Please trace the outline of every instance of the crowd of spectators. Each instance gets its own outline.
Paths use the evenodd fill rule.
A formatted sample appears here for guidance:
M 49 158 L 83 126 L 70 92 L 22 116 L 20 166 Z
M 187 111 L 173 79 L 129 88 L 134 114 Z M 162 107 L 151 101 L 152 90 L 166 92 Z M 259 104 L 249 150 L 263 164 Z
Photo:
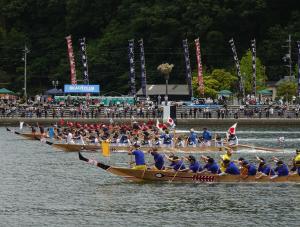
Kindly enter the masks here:
M 142 101 L 138 101 L 134 104 L 122 103 L 109 104 L 108 106 L 101 105 L 100 100 L 87 100 L 85 99 L 67 100 L 63 102 L 51 99 L 40 101 L 42 100 L 36 97 L 32 99 L 27 100 L 27 103 L 23 103 L 19 100 L 0 100 L 0 117 L 2 118 L 6 117 L 45 118 L 62 118 L 66 117 L 77 118 L 130 118 L 134 117 L 139 118 L 163 118 L 163 108 L 164 102 L 160 105 L 156 102 L 152 102 L 148 100 Z M 176 111 L 177 118 L 219 118 L 217 119 L 231 118 L 298 118 L 300 106 L 298 105 L 288 105 L 281 103 L 273 103 L 269 100 L 261 105 L 252 105 L 248 102 L 244 105 L 227 105 L 227 102 L 223 100 L 218 101 L 210 99 L 198 99 L 192 103 L 182 102 L 172 103 L 177 106 Z

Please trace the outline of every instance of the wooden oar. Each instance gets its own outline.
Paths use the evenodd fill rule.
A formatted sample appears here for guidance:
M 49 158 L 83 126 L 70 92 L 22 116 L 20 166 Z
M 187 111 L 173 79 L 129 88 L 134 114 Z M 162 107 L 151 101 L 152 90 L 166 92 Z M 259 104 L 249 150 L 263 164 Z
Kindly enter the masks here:
M 238 147 L 249 148 L 255 149 L 257 150 L 261 150 L 275 152 L 280 152 L 283 150 L 279 149 L 273 148 L 259 147 L 250 145 L 242 144 L 238 144 Z

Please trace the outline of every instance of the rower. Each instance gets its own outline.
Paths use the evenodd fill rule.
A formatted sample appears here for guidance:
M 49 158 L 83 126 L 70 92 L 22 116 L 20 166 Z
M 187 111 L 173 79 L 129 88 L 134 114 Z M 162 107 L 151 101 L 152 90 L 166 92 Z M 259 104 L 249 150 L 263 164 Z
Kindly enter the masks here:
M 212 135 L 210 131 L 209 132 L 207 128 L 203 128 L 203 131 L 202 136 L 204 140 L 204 145 L 207 146 L 211 146 Z
M 203 170 L 199 173 L 203 173 L 208 172 L 214 174 L 216 174 L 221 173 L 220 169 L 218 165 L 215 161 L 214 159 L 209 156 L 201 156 L 201 159 L 205 161 L 206 163 L 203 168 Z
M 185 147 L 184 141 L 180 135 L 177 139 L 175 146 L 176 147 Z
M 154 168 L 157 170 L 163 170 L 164 168 L 164 159 L 163 155 L 158 153 L 157 148 L 153 148 L 149 150 L 149 152 L 153 157 L 155 162 L 154 164 Z
M 187 145 L 191 147 L 196 147 L 197 143 L 197 134 L 195 133 L 193 128 L 191 128 L 190 131 L 190 133 L 187 139 Z
M 225 171 L 219 174 L 220 176 L 228 174 L 231 175 L 240 175 L 240 171 L 238 167 L 234 164 L 235 163 L 227 159 L 226 159 L 224 160 L 223 161 L 223 166 L 226 168 Z
M 258 179 L 262 177 L 263 176 L 271 176 L 275 175 L 275 173 L 273 169 L 268 165 L 266 164 L 265 159 L 261 157 L 257 157 L 257 159 L 259 162 L 258 172 L 261 174 L 257 177 L 256 178 Z
M 127 135 L 126 134 L 122 134 L 120 139 L 119 142 L 121 145 L 128 145 L 130 143 Z
M 291 170 L 293 172 L 292 175 L 296 174 L 300 175 L 300 149 L 297 149 L 296 152 L 296 154 L 294 158 L 293 159 L 293 166 Z
M 48 129 L 48 134 L 50 139 L 53 139 L 55 135 L 53 122 L 50 127 Z
M 174 155 L 175 154 L 171 154 L 170 156 L 165 155 L 165 157 L 172 163 L 167 167 L 165 168 L 170 169 L 172 169 L 176 171 L 180 170 L 184 170 L 185 168 L 185 167 L 184 163 L 182 159 L 179 159 L 179 157 Z
M 146 146 L 151 147 L 151 144 L 150 135 L 148 131 L 144 131 L 143 134 L 142 146 Z
M 195 157 L 191 155 L 190 155 L 186 158 L 189 162 L 190 163 L 189 167 L 189 170 L 187 171 L 195 173 L 203 170 L 202 166 L 201 166 L 199 161 L 197 161 Z
M 155 137 L 154 140 L 154 145 L 153 143 L 154 147 L 160 147 L 161 146 L 161 142 L 158 137 Z
M 288 167 L 283 161 L 279 160 L 277 162 L 276 160 L 276 165 L 277 167 L 273 170 L 278 174 L 273 175 L 275 176 L 269 177 L 272 179 L 282 176 L 287 176 L 289 175 L 289 171 Z
M 145 164 L 145 160 L 143 151 L 140 150 L 140 145 L 137 143 L 133 145 L 134 147 L 134 149 L 130 150 L 128 153 L 128 155 L 134 155 L 135 157 L 135 166 L 131 169 L 140 170 L 145 170 L 147 168 Z
M 160 136 L 161 139 L 162 137 L 163 141 L 163 145 L 166 147 L 171 147 L 172 143 L 172 136 L 170 135 L 168 130 L 166 130 L 165 133 Z
M 241 163 L 242 168 L 241 169 L 241 175 L 251 176 L 255 176 L 257 172 L 257 171 L 256 167 L 252 164 L 245 160 L 244 159 Z
M 215 138 L 215 146 L 218 147 L 223 147 L 223 142 L 221 137 L 218 133 Z
M 72 135 L 71 130 L 68 130 L 67 138 L 66 139 L 66 143 L 69 144 L 75 144 L 74 140 L 73 139 L 73 133 Z
M 238 145 L 238 140 L 237 136 L 233 133 L 230 132 L 228 136 L 227 141 L 229 146 L 234 146 Z

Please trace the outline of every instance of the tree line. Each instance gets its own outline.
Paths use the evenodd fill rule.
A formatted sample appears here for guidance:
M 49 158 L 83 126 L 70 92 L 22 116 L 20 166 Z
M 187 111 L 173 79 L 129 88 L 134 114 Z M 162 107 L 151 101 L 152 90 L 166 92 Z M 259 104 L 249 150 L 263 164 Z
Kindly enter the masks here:
M 277 0 L 204 0 L 200 1 L 188 0 L 161 1 L 115 0 L 108 1 L 86 0 L 50 0 L 46 1 L 32 0 L 0 0 L 0 87 L 6 87 L 21 93 L 23 86 L 24 58 L 24 49 L 25 43 L 29 49 L 27 70 L 29 95 L 52 87 L 51 81 L 58 80 L 61 85 L 70 82 L 70 71 L 65 36 L 72 34 L 78 80 L 82 80 L 83 75 L 79 47 L 79 38 L 86 37 L 90 83 L 100 84 L 102 92 L 115 91 L 126 94 L 129 90 L 128 84 L 129 76 L 128 39 L 135 39 L 135 60 L 137 83 L 137 88 L 140 88 L 140 66 L 138 40 L 143 38 L 144 42 L 147 77 L 148 84 L 155 84 L 164 83 L 163 77 L 157 70 L 157 65 L 167 62 L 175 65 L 170 76 L 170 83 L 183 83 L 185 79 L 185 66 L 182 43 L 182 39 L 188 39 L 192 71 L 195 77 L 197 69 L 194 39 L 200 38 L 202 60 L 207 94 L 214 94 L 217 90 L 225 88 L 236 92 L 236 72 L 228 39 L 234 38 L 237 49 L 238 56 L 241 61 L 241 70 L 247 76 L 246 89 L 250 89 L 251 75 L 247 59 L 249 58 L 250 40 L 255 38 L 257 45 L 257 55 L 262 71 L 258 71 L 259 79 L 258 87 L 263 87 L 266 80 L 275 81 L 288 74 L 288 69 L 282 58 L 287 52 L 286 43 L 289 33 L 292 37 L 292 59 L 293 69 L 297 69 L 297 48 L 296 41 L 300 39 L 300 10 L 298 0 L 289 0 L 285 1 Z

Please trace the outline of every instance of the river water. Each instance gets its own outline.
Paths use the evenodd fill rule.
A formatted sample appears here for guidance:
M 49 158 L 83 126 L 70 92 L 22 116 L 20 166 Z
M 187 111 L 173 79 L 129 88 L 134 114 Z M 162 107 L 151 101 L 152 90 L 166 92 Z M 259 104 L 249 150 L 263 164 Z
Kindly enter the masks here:
M 98 168 L 79 161 L 77 153 L 68 153 L 60 152 L 45 144 L 35 141 L 26 140 L 8 132 L 4 128 L 0 128 L 0 148 L 1 152 L 0 163 L 1 167 L 0 198 L 0 226 L 163 226 L 249 226 L 253 225 L 268 226 L 300 226 L 300 185 L 283 183 L 271 184 L 222 184 L 138 183 L 131 183 L 105 172 Z M 282 129 L 272 128 L 240 128 L 238 132 L 240 143 L 267 146 L 278 147 L 277 137 L 285 136 L 285 151 L 275 155 L 287 161 L 292 157 L 295 147 L 299 146 L 300 132 L 297 128 L 286 128 Z M 124 153 L 112 154 L 109 161 L 98 154 L 86 153 L 85 156 L 94 158 L 117 165 L 128 165 L 129 157 Z M 254 150 L 251 149 L 234 154 L 234 159 L 242 156 L 254 162 L 255 158 Z M 270 160 L 274 154 L 263 153 L 257 154 Z M 224 130 L 214 126 L 213 130 L 224 133 Z M 217 158 L 220 154 L 214 153 L 210 155 Z

